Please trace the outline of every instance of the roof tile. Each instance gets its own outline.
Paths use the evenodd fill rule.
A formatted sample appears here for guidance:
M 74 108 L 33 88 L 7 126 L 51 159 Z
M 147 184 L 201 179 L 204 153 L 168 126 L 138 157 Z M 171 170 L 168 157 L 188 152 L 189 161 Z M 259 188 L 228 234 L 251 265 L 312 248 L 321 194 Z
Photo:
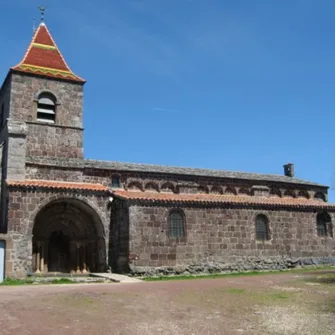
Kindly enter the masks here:
M 7 185 L 13 187 L 39 188 L 58 189 L 78 190 L 97 191 L 103 191 L 107 192 L 109 189 L 101 184 L 85 183 L 66 182 L 60 181 L 35 180 L 7 180 Z
M 299 208 L 323 208 L 335 209 L 335 205 L 323 202 L 319 200 L 313 200 L 302 198 L 298 198 L 284 197 L 282 198 L 274 196 L 266 197 L 239 195 L 223 194 L 225 195 L 211 194 L 185 194 L 163 193 L 151 192 L 131 191 L 117 190 L 112 192 L 115 197 L 127 200 L 136 200 L 150 202 L 162 202 L 191 203 L 214 204 L 228 204 L 251 205 L 279 206 Z
M 77 76 L 72 72 L 58 48 L 46 26 L 43 22 L 39 26 L 35 33 L 31 42 L 21 62 L 16 66 L 11 69 L 14 70 L 27 73 L 42 75 L 54 78 L 68 79 L 74 81 L 81 82 L 85 82 L 83 79 Z

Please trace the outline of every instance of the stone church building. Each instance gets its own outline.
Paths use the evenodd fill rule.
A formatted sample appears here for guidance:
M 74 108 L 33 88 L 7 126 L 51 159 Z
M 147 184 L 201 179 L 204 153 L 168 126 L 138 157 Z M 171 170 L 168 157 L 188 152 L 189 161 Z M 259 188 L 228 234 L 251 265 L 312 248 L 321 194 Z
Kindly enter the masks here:
M 211 170 L 88 160 L 83 157 L 83 89 L 85 81 L 71 71 L 45 24 L 40 23 L 21 62 L 10 69 L 0 91 L 0 125 L 1 199 L 0 238 L 5 244 L 5 276 L 21 277 L 31 273 L 63 272 L 68 273 L 104 272 L 108 270 L 137 274 L 154 273 L 184 273 L 285 268 L 300 265 L 335 263 L 335 245 L 333 237 L 333 225 L 335 218 L 335 205 L 329 204 L 327 197 L 328 187 L 316 183 L 295 178 L 293 164 L 284 165 L 284 175 L 269 175 Z

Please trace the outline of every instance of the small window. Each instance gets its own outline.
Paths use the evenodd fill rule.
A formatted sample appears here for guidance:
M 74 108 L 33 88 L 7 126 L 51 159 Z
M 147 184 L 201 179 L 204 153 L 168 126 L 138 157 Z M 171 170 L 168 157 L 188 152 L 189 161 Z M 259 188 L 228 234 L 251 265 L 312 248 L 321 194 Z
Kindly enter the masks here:
M 56 109 L 56 104 L 55 99 L 51 94 L 47 93 L 43 93 L 39 96 L 37 104 L 37 121 L 51 123 L 55 123 Z
M 316 221 L 317 227 L 317 235 L 320 237 L 324 237 L 328 235 L 333 238 L 332 223 L 329 214 L 325 213 L 319 213 L 318 212 Z
M 256 240 L 260 241 L 264 241 L 269 240 L 269 233 L 268 220 L 266 216 L 264 215 L 258 215 L 256 218 Z
M 169 215 L 169 220 L 168 225 L 169 223 L 169 237 L 172 238 L 183 238 L 185 235 L 185 231 L 184 214 L 179 211 L 172 211 Z
M 120 177 L 118 175 L 114 175 L 113 177 L 112 175 L 112 188 L 120 188 Z

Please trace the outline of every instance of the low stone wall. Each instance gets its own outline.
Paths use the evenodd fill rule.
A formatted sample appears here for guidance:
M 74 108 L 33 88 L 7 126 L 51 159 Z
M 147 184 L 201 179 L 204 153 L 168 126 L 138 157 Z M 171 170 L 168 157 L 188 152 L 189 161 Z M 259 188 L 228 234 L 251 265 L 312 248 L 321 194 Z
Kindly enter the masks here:
M 257 271 L 269 271 L 282 270 L 300 267 L 323 266 L 335 266 L 335 257 L 321 257 L 299 258 L 285 258 L 281 257 L 263 258 L 252 258 L 248 257 L 238 262 L 232 263 L 223 263 L 211 262 L 203 264 L 180 265 L 174 266 L 150 267 L 133 266 L 130 264 L 131 275 L 138 276 L 176 275 L 192 275 L 201 274 L 224 273 L 236 272 Z

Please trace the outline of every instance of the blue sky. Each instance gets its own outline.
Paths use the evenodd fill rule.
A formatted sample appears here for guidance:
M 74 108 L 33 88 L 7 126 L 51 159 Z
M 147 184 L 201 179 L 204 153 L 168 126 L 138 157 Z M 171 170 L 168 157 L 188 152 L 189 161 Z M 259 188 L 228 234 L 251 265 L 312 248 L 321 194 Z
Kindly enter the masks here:
M 335 2 L 331 0 L 284 0 L 278 1 L 252 0 L 44 0 L 47 7 L 46 23 L 72 70 L 86 80 L 84 101 L 85 125 L 85 154 L 87 158 L 268 173 L 283 174 L 283 163 L 294 162 L 297 177 L 333 186 L 335 178 L 335 113 L 335 43 Z M 0 43 L 1 47 L 0 58 L 0 76 L 4 79 L 9 67 L 20 61 L 31 38 L 34 17 L 39 18 L 37 7 L 44 1 L 38 0 L 0 0 Z M 335 202 L 335 192 L 330 191 L 330 200 Z

